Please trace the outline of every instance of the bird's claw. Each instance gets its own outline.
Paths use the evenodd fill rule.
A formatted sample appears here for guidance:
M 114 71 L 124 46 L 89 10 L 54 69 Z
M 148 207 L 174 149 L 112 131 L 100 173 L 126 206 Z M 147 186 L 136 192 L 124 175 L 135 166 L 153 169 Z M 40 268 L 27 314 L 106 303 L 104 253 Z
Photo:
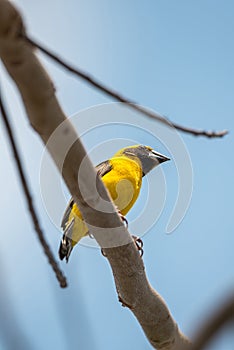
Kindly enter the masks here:
M 142 239 L 136 236 L 132 236 L 138 250 L 140 254 L 140 257 L 142 257 L 144 252 L 143 247 L 143 241 L 141 240 Z
M 136 236 L 132 236 L 135 244 L 136 244 L 136 246 L 140 254 L 140 257 L 142 257 L 144 252 L 143 247 L 143 241 L 141 240 L 142 239 Z M 101 248 L 101 253 L 105 258 L 107 255 L 105 253 L 103 248 Z
M 88 233 L 89 237 L 92 239 L 94 239 L 93 233 L 92 235 L 89 231 Z
M 102 247 L 101 249 L 101 253 L 105 258 L 106 256 L 106 255 Z
M 122 214 L 120 210 L 118 210 L 118 215 L 119 213 L 120 218 L 123 222 L 125 225 L 127 229 L 128 227 L 128 221 L 124 215 Z

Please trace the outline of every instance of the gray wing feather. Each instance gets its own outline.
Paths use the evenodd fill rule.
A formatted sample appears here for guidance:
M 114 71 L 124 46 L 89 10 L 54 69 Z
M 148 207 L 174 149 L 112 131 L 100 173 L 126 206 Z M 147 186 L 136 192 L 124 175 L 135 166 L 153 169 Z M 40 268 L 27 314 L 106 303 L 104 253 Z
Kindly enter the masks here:
M 66 224 L 68 220 L 72 207 L 74 203 L 74 202 L 73 198 L 71 198 L 64 213 L 61 223 L 61 227 L 62 227 L 64 231 L 66 227 Z
M 112 167 L 112 166 L 108 160 L 101 162 L 100 164 L 96 166 L 97 174 L 101 177 L 102 177 L 106 174 L 111 171 Z
M 102 177 L 109 172 L 112 168 L 112 167 L 108 160 L 101 162 L 100 164 L 96 166 L 97 174 Z M 71 212 L 72 207 L 74 203 L 74 201 L 72 197 L 71 198 L 64 213 L 61 224 L 61 228 L 62 226 L 63 230 L 65 230 L 67 222 L 68 222 L 69 216 Z

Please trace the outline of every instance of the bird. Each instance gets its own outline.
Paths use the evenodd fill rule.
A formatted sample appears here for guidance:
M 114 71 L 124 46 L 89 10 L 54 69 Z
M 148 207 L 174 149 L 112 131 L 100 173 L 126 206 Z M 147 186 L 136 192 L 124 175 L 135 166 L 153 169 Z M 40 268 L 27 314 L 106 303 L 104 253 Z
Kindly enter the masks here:
M 115 205 L 122 220 L 127 224 L 127 220 L 125 217 L 136 201 L 139 195 L 142 183 L 142 178 L 158 165 L 171 159 L 166 156 L 157 152 L 148 146 L 142 145 L 133 145 L 121 149 L 112 157 L 96 166 L 96 172 L 102 179 Z M 61 224 L 61 226 L 63 233 L 59 248 L 59 257 L 62 261 L 65 257 L 67 263 L 68 262 L 71 252 L 75 245 L 85 236 L 89 235 L 89 231 L 83 219 L 78 207 L 73 198 L 71 198 L 64 213 Z M 138 241 L 138 238 L 133 236 L 135 241 Z M 141 243 L 143 242 L 139 239 Z

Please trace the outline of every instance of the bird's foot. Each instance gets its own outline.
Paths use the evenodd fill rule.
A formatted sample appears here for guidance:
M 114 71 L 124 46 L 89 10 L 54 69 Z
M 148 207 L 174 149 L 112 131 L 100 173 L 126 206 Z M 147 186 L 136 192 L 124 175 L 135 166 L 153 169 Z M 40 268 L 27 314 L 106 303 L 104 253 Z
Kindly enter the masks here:
M 101 248 L 101 253 L 105 258 L 106 256 L 106 255 L 103 248 Z
M 139 237 L 132 235 L 132 237 L 140 254 L 140 257 L 142 257 L 144 252 L 143 247 L 143 241 Z M 106 255 L 103 248 L 101 248 L 101 252 L 104 257 L 106 257 Z
M 88 231 L 88 235 L 91 239 L 95 239 L 94 238 L 93 234 L 92 234 L 89 232 Z
M 128 228 L 128 221 L 124 215 L 122 214 L 120 210 L 118 210 L 118 213 L 120 218 L 125 225 L 126 228 Z
M 118 208 L 117 209 L 120 219 L 124 222 L 126 228 L 128 228 L 128 221 Z M 104 248 L 101 248 L 101 252 L 104 257 L 106 257 L 106 255 L 103 249 Z
M 140 254 L 140 257 L 142 257 L 144 252 L 143 247 L 143 240 L 142 242 L 141 238 L 138 237 L 133 235 L 134 236 L 132 236 L 138 250 Z

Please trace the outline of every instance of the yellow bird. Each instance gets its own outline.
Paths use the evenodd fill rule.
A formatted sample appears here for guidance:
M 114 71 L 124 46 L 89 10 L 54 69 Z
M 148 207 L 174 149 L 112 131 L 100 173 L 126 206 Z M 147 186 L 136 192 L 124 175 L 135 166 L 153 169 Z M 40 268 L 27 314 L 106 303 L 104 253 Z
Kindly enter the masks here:
M 102 179 L 110 194 L 123 220 L 127 221 L 124 217 L 133 206 L 139 194 L 142 182 L 142 178 L 150 171 L 158 165 L 170 159 L 169 158 L 155 151 L 151 147 L 140 145 L 129 146 L 118 151 L 112 158 L 101 163 L 96 167 L 97 173 Z M 64 232 L 60 245 L 59 252 L 59 256 L 62 261 L 65 257 L 67 262 L 73 248 L 84 236 L 88 235 L 88 229 L 76 204 L 72 197 L 63 216 L 61 226 Z

